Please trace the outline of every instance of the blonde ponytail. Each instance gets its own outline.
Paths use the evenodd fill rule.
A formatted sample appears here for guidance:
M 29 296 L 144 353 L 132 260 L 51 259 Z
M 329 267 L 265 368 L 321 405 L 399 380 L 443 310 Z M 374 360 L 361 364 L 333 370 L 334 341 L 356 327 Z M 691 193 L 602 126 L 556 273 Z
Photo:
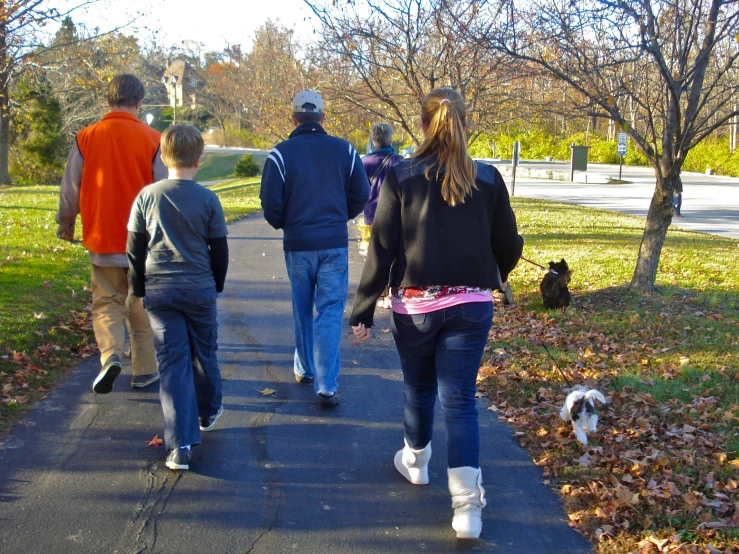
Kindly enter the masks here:
M 441 178 L 441 194 L 446 203 L 451 206 L 464 203 L 475 187 L 476 167 L 467 152 L 466 127 L 466 108 L 462 98 L 454 89 L 440 88 L 431 91 L 422 101 L 422 112 L 421 117 L 424 128 L 424 140 L 412 158 L 427 158 L 433 161 L 424 174 L 428 178 L 435 169 Z

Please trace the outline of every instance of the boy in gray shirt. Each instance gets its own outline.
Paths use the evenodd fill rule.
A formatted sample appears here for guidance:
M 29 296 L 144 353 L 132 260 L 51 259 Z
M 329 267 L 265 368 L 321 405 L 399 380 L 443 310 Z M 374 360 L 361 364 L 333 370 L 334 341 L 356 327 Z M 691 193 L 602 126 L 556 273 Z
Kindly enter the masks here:
M 134 297 L 142 297 L 151 322 L 161 378 L 160 397 L 165 419 L 164 441 L 168 451 L 166 466 L 174 470 L 188 470 L 191 458 L 191 447 L 201 443 L 201 431 L 209 431 L 223 412 L 221 378 L 216 356 L 217 342 L 216 298 L 223 289 L 228 263 L 227 231 L 223 211 L 216 194 L 194 182 L 204 147 L 202 136 L 195 127 L 180 124 L 169 127 L 161 137 L 162 160 L 169 169 L 169 177 L 142 189 L 133 205 L 128 225 L 127 253 Z

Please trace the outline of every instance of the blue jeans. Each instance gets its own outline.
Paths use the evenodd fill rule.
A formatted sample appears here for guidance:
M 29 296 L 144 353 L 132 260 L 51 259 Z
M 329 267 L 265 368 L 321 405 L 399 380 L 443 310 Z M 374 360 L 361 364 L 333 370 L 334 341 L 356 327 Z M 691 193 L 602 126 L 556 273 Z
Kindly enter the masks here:
M 198 418 L 207 418 L 217 413 L 222 403 L 222 382 L 216 355 L 217 345 L 216 292 L 214 287 L 205 289 L 147 289 L 143 302 L 150 318 L 161 379 L 160 384 L 160 398 L 165 420 L 165 431 L 164 438 L 167 449 L 200 444 L 201 438 Z
M 296 347 L 294 359 L 294 372 L 298 375 L 313 378 L 315 392 L 329 394 L 337 391 L 340 366 L 340 343 L 342 336 L 343 315 L 348 287 L 348 248 L 310 251 L 285 251 L 287 272 L 291 283 L 294 327 Z
M 438 394 L 443 411 L 447 433 L 448 467 L 479 467 L 479 429 L 475 395 L 476 381 L 482 355 L 492 323 L 493 302 L 471 302 L 419 315 L 393 314 L 391 325 L 400 357 L 405 386 L 405 401 L 404 416 L 405 438 L 412 449 L 423 449 L 432 440 L 435 402 Z
M 681 215 L 682 195 L 682 193 L 675 192 L 673 198 L 673 204 L 675 211 L 676 215 Z

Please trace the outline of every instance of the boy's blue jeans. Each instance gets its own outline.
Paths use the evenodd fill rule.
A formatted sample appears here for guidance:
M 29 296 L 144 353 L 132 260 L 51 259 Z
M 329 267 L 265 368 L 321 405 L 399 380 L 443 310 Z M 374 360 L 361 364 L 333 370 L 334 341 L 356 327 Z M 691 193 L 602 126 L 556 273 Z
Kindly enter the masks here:
M 317 393 L 332 393 L 337 391 L 340 366 L 340 343 L 342 336 L 343 315 L 348 287 L 348 248 L 310 251 L 285 251 L 285 258 L 288 275 L 291 283 L 294 327 L 296 350 L 294 360 L 294 372 L 298 375 L 314 378 L 314 388 Z
M 412 449 L 423 449 L 432 440 L 435 402 L 438 394 L 443 411 L 447 433 L 448 467 L 479 467 L 479 432 L 475 393 L 479 366 L 492 322 L 493 302 L 471 302 L 419 315 L 392 314 L 391 325 L 401 362 L 405 386 L 405 401 L 404 416 L 405 438 Z
M 160 398 L 165 420 L 165 431 L 164 438 L 167 449 L 200 444 L 201 438 L 198 417 L 206 418 L 216 414 L 222 403 L 222 388 L 221 377 L 216 355 L 217 345 L 216 292 L 214 287 L 203 289 L 147 289 L 143 302 L 151 322 L 160 374 Z

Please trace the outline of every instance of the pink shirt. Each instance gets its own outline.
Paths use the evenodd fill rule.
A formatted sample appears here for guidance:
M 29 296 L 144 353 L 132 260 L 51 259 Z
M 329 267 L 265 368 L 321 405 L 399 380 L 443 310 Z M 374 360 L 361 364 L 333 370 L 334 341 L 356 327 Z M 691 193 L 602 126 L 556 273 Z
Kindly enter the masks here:
M 431 286 L 433 287 L 401 288 L 397 290 L 391 290 L 391 305 L 393 312 L 401 314 L 423 314 L 465 303 L 476 302 L 492 302 L 492 290 L 469 287 L 463 287 Z

